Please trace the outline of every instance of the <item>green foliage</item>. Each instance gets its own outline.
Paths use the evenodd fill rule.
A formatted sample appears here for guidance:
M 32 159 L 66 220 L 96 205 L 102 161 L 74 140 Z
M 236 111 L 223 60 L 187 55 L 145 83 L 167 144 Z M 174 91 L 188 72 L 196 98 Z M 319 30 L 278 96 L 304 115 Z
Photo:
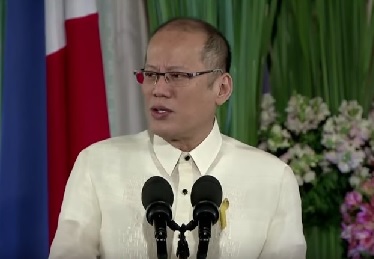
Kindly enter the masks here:
M 305 227 L 309 227 L 318 226 L 322 228 L 325 228 L 329 226 L 339 226 L 341 221 L 340 208 L 346 192 L 350 190 L 348 175 L 342 175 L 338 170 L 334 170 L 328 173 L 318 170 L 316 180 L 312 185 L 306 185 L 302 188 L 299 189 L 302 197 L 303 213 L 303 222 Z
M 283 109 L 294 91 L 302 95 L 311 97 L 320 96 L 325 100 L 333 113 L 337 113 L 337 108 L 343 100 L 356 100 L 364 109 L 364 115 L 368 112 L 370 104 L 374 97 L 374 27 L 373 6 L 368 5 L 369 1 L 365 0 L 315 0 L 311 1 L 289 0 L 283 0 L 277 24 L 277 33 L 271 53 L 272 67 L 271 71 L 272 93 L 278 103 L 277 109 Z

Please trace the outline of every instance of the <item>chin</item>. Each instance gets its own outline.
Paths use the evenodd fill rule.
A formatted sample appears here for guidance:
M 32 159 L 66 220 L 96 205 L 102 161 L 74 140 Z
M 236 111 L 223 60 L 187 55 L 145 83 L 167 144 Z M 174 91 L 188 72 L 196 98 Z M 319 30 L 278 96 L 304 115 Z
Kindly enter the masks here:
M 166 123 L 162 121 L 151 121 L 149 124 L 149 128 L 152 133 L 164 138 L 166 138 L 169 136 L 173 135 L 174 132 L 174 135 L 176 131 L 175 127 L 174 127 L 168 123 Z

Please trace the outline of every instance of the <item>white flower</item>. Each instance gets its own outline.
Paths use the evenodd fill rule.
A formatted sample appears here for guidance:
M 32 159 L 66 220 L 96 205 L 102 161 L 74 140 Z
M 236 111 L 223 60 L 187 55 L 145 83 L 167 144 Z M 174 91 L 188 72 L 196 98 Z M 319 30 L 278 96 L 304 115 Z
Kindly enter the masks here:
M 370 110 L 369 116 L 368 116 L 371 121 L 374 121 L 374 103 L 373 101 L 371 112 Z
M 356 176 L 352 175 L 351 177 L 350 175 L 349 181 L 350 185 L 354 188 L 357 188 L 361 182 L 360 178 Z
M 340 106 L 339 108 L 339 112 L 348 120 L 353 119 L 359 120 L 362 119 L 363 110 L 356 100 L 350 101 L 344 100 Z
M 336 120 L 336 131 L 333 133 L 338 135 L 342 143 L 344 142 L 348 142 L 352 145 L 356 147 L 360 147 L 364 145 L 369 139 L 370 135 L 370 130 L 369 123 L 367 120 L 361 119 L 363 120 L 355 121 L 346 121 L 343 123 L 338 123 L 338 120 Z M 329 135 L 328 133 L 327 136 Z
M 348 173 L 350 171 L 350 167 L 349 166 L 346 162 L 340 161 L 339 161 L 337 165 L 339 169 L 342 173 Z
M 332 170 L 331 163 L 330 163 L 325 159 L 321 159 L 318 164 L 321 167 L 322 171 L 324 174 L 332 172 Z
M 367 152 L 365 153 L 363 148 L 370 140 L 372 124 L 369 120 L 362 118 L 362 109 L 356 101 L 344 101 L 339 109 L 340 114 L 328 119 L 323 127 L 322 145 L 326 147 L 324 154 L 325 159 L 332 164 L 337 166 L 339 170 L 343 173 L 351 172 L 362 166 L 368 158 Z
M 260 121 L 261 119 L 260 125 L 260 129 L 262 130 L 266 130 L 271 124 L 275 123 L 276 117 L 277 117 L 277 113 L 275 111 L 275 107 L 274 105 L 275 101 L 271 94 L 264 94 L 262 97 L 261 108 Z
M 364 151 L 360 149 L 358 149 L 350 143 L 344 142 L 338 146 L 336 150 L 326 151 L 324 156 L 326 160 L 333 164 L 337 165 L 339 169 L 342 173 L 347 173 L 360 167 L 363 163 L 366 155 Z
M 309 183 L 313 182 L 316 178 L 316 174 L 313 170 L 319 163 L 320 157 L 316 154 L 314 150 L 309 147 L 310 146 L 304 145 L 296 144 L 288 150 L 285 154 L 281 156 L 281 159 L 290 165 L 298 181 L 299 185 L 303 185 L 305 183 Z
M 370 145 L 373 152 L 374 152 L 374 109 L 373 111 L 373 117 L 371 121 L 370 120 L 369 129 L 369 145 Z
M 266 142 L 261 142 L 258 147 L 260 149 L 266 151 L 268 148 L 268 146 Z
M 262 95 L 262 99 L 261 106 L 262 109 L 268 109 L 266 108 L 274 107 L 275 100 L 271 94 L 270 93 L 266 93 Z
M 317 128 L 316 127 L 320 124 L 319 123 L 325 120 L 330 114 L 330 112 L 327 104 L 323 102 L 322 98 L 318 97 L 315 98 L 310 100 L 310 104 L 312 108 L 314 115 L 314 120 L 312 121 L 313 127 Z
M 289 143 L 290 137 L 291 137 L 289 133 L 286 129 L 282 129 L 280 125 L 276 124 L 274 124 L 271 129 L 269 135 L 269 137 L 267 141 L 267 146 L 270 151 L 275 152 L 279 149 L 282 148 L 286 148 L 290 146 L 290 141 Z
M 330 111 L 328 110 L 328 106 L 318 97 L 310 100 L 310 99 L 304 96 L 299 95 L 295 95 L 290 98 L 286 110 L 287 114 L 287 118 L 286 125 L 289 130 L 297 134 L 304 133 L 310 130 L 317 129 L 321 122 L 325 120 L 328 115 L 330 115 Z
M 299 175 L 295 175 L 295 177 L 297 181 L 299 186 L 302 186 L 304 182 L 302 177 Z
M 334 133 L 330 133 L 332 134 L 323 134 L 322 139 L 322 144 L 326 147 L 330 149 L 336 149 L 338 145 L 344 141 L 343 137 L 341 135 Z
M 363 179 L 365 179 L 369 178 L 370 174 L 369 169 L 365 167 L 361 168 L 359 168 L 359 169 L 355 171 L 359 176 L 360 177 Z
M 349 179 L 350 185 L 354 188 L 356 188 L 362 183 L 370 177 L 370 172 L 368 168 L 364 167 L 360 167 L 356 169 L 350 177 Z
M 310 171 L 308 172 L 303 176 L 304 182 L 309 183 L 315 180 L 316 176 L 316 175 L 314 171 Z
M 334 119 L 332 118 L 328 118 L 330 119 L 327 119 L 323 127 L 323 131 L 326 133 L 334 133 L 335 131 Z

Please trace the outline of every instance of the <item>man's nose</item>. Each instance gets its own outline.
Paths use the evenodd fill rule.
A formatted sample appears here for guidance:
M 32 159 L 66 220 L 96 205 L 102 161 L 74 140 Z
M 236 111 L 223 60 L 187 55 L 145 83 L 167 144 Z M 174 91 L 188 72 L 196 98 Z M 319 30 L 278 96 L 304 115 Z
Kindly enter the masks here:
M 167 83 L 167 79 L 165 76 L 161 75 L 160 74 L 153 85 L 153 90 L 152 92 L 154 96 L 161 97 L 170 97 L 171 93 L 171 88 L 169 83 Z
M 164 75 L 158 74 L 156 78 L 154 83 L 155 85 L 159 83 L 159 81 L 163 81 L 162 80 L 166 83 L 170 82 L 169 81 L 169 79 L 167 75 L 165 73 Z

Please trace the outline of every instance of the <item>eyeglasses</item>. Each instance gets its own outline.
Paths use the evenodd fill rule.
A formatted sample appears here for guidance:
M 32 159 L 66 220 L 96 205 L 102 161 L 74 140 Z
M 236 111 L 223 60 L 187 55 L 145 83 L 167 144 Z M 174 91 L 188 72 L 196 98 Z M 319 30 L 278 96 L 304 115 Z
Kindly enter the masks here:
M 134 72 L 136 79 L 139 84 L 152 84 L 156 85 L 160 77 L 160 76 L 164 76 L 166 84 L 167 83 L 171 83 L 174 85 L 185 85 L 190 80 L 198 76 L 210 73 L 214 73 L 218 72 L 223 73 L 223 69 L 216 69 L 204 71 L 196 72 L 159 72 L 149 71 L 142 69 L 141 70 L 135 71 Z

